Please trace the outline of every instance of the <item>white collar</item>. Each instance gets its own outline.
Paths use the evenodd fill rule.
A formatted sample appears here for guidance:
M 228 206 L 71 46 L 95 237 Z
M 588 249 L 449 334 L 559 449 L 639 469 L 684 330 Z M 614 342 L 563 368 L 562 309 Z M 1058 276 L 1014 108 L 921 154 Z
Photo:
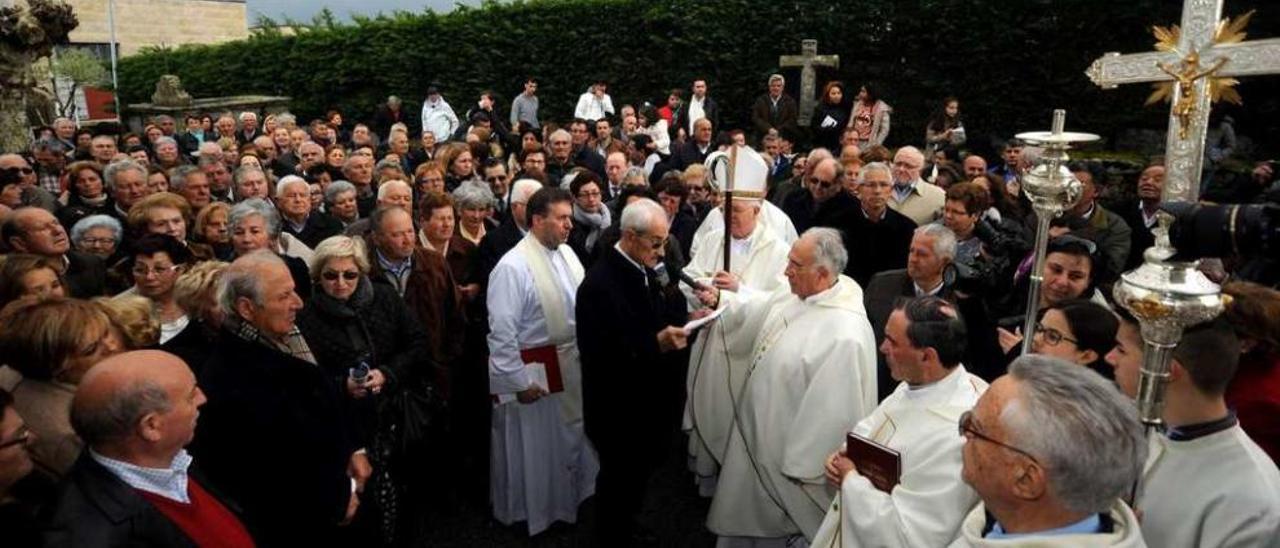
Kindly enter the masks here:
M 151 493 L 186 504 L 190 503 L 187 486 L 188 482 L 187 471 L 193 459 L 185 449 L 180 450 L 174 457 L 168 468 L 155 468 L 145 467 L 103 456 L 90 448 L 89 456 L 130 487 Z

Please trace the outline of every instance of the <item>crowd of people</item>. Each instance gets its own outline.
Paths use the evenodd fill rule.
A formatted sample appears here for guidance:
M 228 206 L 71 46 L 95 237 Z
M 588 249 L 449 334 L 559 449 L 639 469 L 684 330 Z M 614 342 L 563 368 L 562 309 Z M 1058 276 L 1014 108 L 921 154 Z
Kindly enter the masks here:
M 1035 212 L 1020 185 L 1040 151 L 1012 138 L 990 159 L 969 150 L 958 98 L 945 98 L 911 145 L 888 149 L 893 109 L 873 87 L 826 83 L 807 129 L 779 74 L 745 113 L 750 126 L 726 129 L 706 79 L 672 91 L 662 104 L 615 105 L 605 81 L 592 82 L 563 124 L 539 115 L 538 80 L 528 77 L 505 117 L 490 91 L 459 113 L 432 85 L 418 115 L 394 95 L 358 124 L 337 110 L 304 124 L 290 113 L 192 113 L 181 119 L 158 115 L 136 134 L 107 125 L 83 129 L 67 118 L 36 131 L 30 149 L 0 153 L 0 534 L 14 546 L 395 546 L 413 544 L 425 515 L 476 506 L 533 537 L 594 503 L 597 546 L 658 545 L 651 525 L 638 521 L 649 481 L 675 443 L 687 447 L 689 480 L 711 501 L 706 526 L 722 546 L 1273 546 L 1280 537 L 1280 304 L 1274 256 L 1207 259 L 1201 267 L 1232 298 L 1221 318 L 1189 328 L 1173 352 L 1162 429 L 1145 437 L 1134 403 L 1145 348 L 1137 321 L 1111 298 L 1111 287 L 1154 244 L 1165 167 L 1153 161 L 1133 180 L 1113 176 L 1091 161 L 1070 164 L 1083 196 L 1052 224 L 1043 271 L 1033 272 Z M 1278 175 L 1264 162 L 1218 190 L 1234 202 L 1262 201 Z M 887 484 L 878 461 L 859 460 L 864 448 L 894 456 L 900 469 Z M 1026 315 L 1036 316 L 1030 354 L 1022 355 Z M 1036 309 L 1026 309 L 1032 277 L 1042 280 Z

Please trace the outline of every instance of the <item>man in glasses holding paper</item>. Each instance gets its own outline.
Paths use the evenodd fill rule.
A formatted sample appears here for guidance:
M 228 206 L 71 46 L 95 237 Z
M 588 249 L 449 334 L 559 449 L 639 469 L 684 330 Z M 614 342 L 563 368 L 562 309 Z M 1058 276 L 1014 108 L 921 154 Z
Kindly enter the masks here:
M 828 456 L 825 466 L 828 481 L 840 491 L 830 506 L 813 546 L 824 548 L 867 546 L 943 546 L 954 538 L 962 520 L 978 496 L 961 478 L 963 438 L 956 435 L 956 424 L 963 413 L 971 409 L 988 386 L 986 382 L 968 372 L 960 362 L 967 342 L 965 322 L 953 305 L 936 296 L 922 296 L 902 303 L 889 316 L 880 350 L 885 355 L 891 376 L 900 383 L 891 395 L 853 429 L 848 446 Z M 886 463 L 895 464 L 899 474 L 890 486 L 876 477 Z

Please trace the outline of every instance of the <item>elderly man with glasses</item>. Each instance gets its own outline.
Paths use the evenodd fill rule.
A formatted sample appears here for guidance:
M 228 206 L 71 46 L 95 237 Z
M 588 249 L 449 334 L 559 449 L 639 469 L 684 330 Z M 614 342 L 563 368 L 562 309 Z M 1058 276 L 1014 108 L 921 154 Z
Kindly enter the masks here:
M 945 204 L 945 190 L 922 180 L 921 173 L 925 160 L 922 153 L 914 147 L 906 146 L 899 149 L 893 159 L 892 167 L 893 175 L 893 187 L 889 202 L 889 207 L 913 220 L 918 225 L 927 224 L 940 218 Z
M 804 175 L 803 182 L 806 192 L 791 192 L 784 200 L 782 208 L 794 224 L 797 231 L 802 232 L 812 227 L 824 227 L 843 228 L 857 211 L 858 203 L 856 199 L 844 191 L 843 174 L 838 161 L 829 156 L 814 163 L 812 169 Z

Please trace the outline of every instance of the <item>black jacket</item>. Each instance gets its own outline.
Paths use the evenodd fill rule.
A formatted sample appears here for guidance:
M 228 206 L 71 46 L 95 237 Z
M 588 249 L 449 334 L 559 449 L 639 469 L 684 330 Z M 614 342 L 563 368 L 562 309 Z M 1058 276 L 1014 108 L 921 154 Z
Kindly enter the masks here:
M 461 283 L 479 283 L 483 288 L 487 287 L 490 274 L 502 257 L 525 237 L 513 220 L 509 218 L 494 230 L 488 231 L 478 246 L 474 260 L 472 271 L 475 276 L 473 280 L 459 282 Z M 476 298 L 482 299 L 483 295 Z
M 840 192 L 821 204 L 815 204 L 812 193 L 806 189 L 801 188 L 787 195 L 781 208 L 790 218 L 799 234 L 812 227 L 823 227 L 842 228 L 850 225 L 853 215 L 859 215 L 860 202 L 845 192 Z
M 706 152 L 701 151 L 695 141 L 690 139 L 681 144 L 674 150 L 668 163 L 672 169 L 684 170 L 689 166 L 695 164 L 702 164 L 708 155 L 716 150 L 714 143 L 709 143 Z
M 290 222 L 282 217 L 281 222 L 283 231 L 293 235 L 309 247 L 313 249 L 326 238 L 337 235 L 342 234 L 343 230 L 342 222 L 332 216 L 316 211 L 312 211 L 307 218 L 301 231 L 295 230 Z
M 658 461 L 668 447 L 659 442 L 676 415 L 677 403 L 684 390 L 678 352 L 661 353 L 655 335 L 668 325 L 680 324 L 681 302 L 662 290 L 653 270 L 646 268 L 644 274 L 615 249 L 607 249 L 588 272 L 578 290 L 576 301 L 577 342 L 580 353 L 583 388 L 583 411 L 586 433 L 602 452 L 624 450 L 647 454 Z
M 90 457 L 86 451 L 82 453 L 62 483 L 55 504 L 45 518 L 42 530 L 42 545 L 50 548 L 74 546 L 78 548 L 133 546 L 195 547 L 194 542 L 175 524 L 132 488 Z
M 844 242 L 849 258 L 845 273 L 865 288 L 873 275 L 884 271 L 905 268 L 911 241 L 917 226 L 915 222 L 894 210 L 886 208 L 884 218 L 877 222 L 870 222 L 862 212 L 860 207 L 856 206 L 850 215 L 845 216 L 846 224 L 840 227 L 844 234 Z
M 66 271 L 64 273 L 64 280 L 71 297 L 83 299 L 105 295 L 106 291 L 105 282 L 107 274 L 106 264 L 100 257 L 72 250 L 67 252 L 65 256 L 68 262 Z
M 831 104 L 821 100 L 815 107 L 811 118 L 809 127 L 812 134 L 814 146 L 826 148 L 839 158 L 841 150 L 839 144 L 840 138 L 846 127 L 852 107 L 847 103 Z M 825 127 L 821 124 L 828 116 L 834 121 L 834 125 Z
M 713 98 L 706 96 L 703 103 L 703 108 L 704 118 L 708 119 L 712 124 L 713 132 L 721 130 L 720 115 L 720 111 L 717 104 Z M 683 127 L 687 136 L 689 133 L 690 123 L 688 110 L 689 104 L 686 102 L 681 105 L 672 130 L 672 137 Z
M 190 451 L 203 468 L 211 484 L 241 506 L 246 527 L 261 546 L 298 546 L 327 544 L 346 511 L 351 493 L 351 482 L 346 472 L 350 457 L 357 449 L 347 407 L 338 387 L 320 367 L 260 343 L 247 341 L 225 330 L 217 342 L 218 350 L 203 367 L 199 383 L 207 397 Z

